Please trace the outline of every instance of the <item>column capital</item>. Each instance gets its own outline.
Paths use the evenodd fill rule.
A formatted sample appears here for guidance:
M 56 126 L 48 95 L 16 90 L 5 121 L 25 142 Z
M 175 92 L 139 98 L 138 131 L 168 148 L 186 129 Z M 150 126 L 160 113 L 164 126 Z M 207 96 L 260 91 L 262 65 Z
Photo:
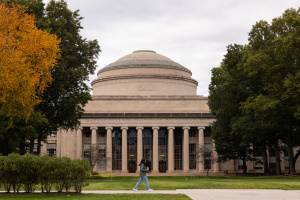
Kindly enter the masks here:
M 182 129 L 186 129 L 189 130 L 191 128 L 189 127 L 185 126 L 187 127 L 182 127 Z
M 77 129 L 77 130 L 81 130 L 82 132 L 83 128 L 82 126 L 78 126 Z
M 175 127 L 167 127 L 168 130 L 173 129 L 174 131 Z
M 114 128 L 112 127 L 105 127 L 106 130 L 110 130 L 108 129 L 112 130 Z
M 145 128 L 140 126 L 135 128 L 137 129 L 136 130 L 140 129 L 143 130 Z
M 204 131 L 205 127 L 198 127 L 197 126 L 198 130 L 203 129 Z
M 93 126 L 89 128 L 91 129 L 89 130 L 95 130 L 93 129 L 98 130 L 98 127 Z
M 158 129 L 157 130 L 161 127 L 155 126 L 151 128 L 153 129 L 152 130 Z
M 122 131 L 124 129 L 128 130 L 128 127 L 121 127 Z

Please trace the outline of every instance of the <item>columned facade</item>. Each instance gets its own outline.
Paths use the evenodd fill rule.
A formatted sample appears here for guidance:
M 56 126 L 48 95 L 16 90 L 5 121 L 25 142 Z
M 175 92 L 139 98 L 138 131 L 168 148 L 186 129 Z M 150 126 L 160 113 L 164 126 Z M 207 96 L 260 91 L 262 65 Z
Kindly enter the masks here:
M 178 119 L 174 118 L 164 119 L 136 119 L 96 118 L 91 118 L 86 115 L 82 120 L 82 125 L 76 131 L 76 158 L 81 160 L 84 156 L 83 147 L 84 143 L 90 136 L 90 144 L 98 146 L 102 144 L 101 135 L 101 130 L 105 130 L 105 146 L 106 158 L 105 171 L 98 171 L 102 173 L 123 173 L 121 174 L 139 173 L 139 164 L 141 159 L 148 155 L 148 159 L 152 174 L 170 174 L 187 173 L 191 172 L 196 173 L 205 173 L 203 162 L 198 161 L 203 157 L 203 150 L 205 141 L 204 134 L 204 130 L 210 128 L 209 125 L 212 118 L 206 117 L 206 119 Z M 113 138 L 116 137 L 115 133 L 115 129 L 120 129 L 121 138 L 120 143 L 121 147 L 121 165 L 120 169 L 112 169 L 112 162 L 114 158 L 112 153 L 113 145 Z M 213 173 L 220 173 L 219 164 L 212 163 L 211 168 Z M 176 128 L 177 137 L 182 138 L 181 143 L 175 142 L 174 133 Z M 132 149 L 136 143 L 136 151 L 128 152 L 129 145 L 133 145 Z M 194 155 L 196 159 L 195 164 L 196 167 L 189 166 Z M 132 137 L 128 131 L 130 130 L 137 133 Z M 129 165 L 133 162 L 135 166 L 131 171 Z M 94 172 L 99 170 L 98 164 L 95 165 Z M 178 121 L 183 121 L 185 126 L 178 124 Z M 134 123 L 135 120 L 140 121 L 139 125 Z M 90 135 L 86 132 L 83 130 L 90 130 Z M 174 161 L 175 157 L 177 162 L 175 168 Z M 212 150 L 214 157 L 218 155 Z M 121 121 L 121 125 L 114 124 Z M 152 123 L 159 120 L 161 123 Z M 151 137 L 145 137 L 152 133 Z M 174 147 L 175 143 L 177 146 L 175 151 Z M 195 126 L 202 123 L 202 126 Z M 191 126 L 186 126 L 189 122 Z M 149 144 L 153 145 L 149 148 Z M 148 145 L 146 149 L 144 145 Z M 215 145 L 211 143 L 211 146 Z
M 98 71 L 97 78 L 91 83 L 93 90 L 92 99 L 84 108 L 85 112 L 80 120 L 81 124 L 76 130 L 59 130 L 55 138 L 48 138 L 47 151 L 57 156 L 67 156 L 73 159 L 84 159 L 89 160 L 89 151 L 92 147 L 97 149 L 97 162 L 93 170 L 99 173 L 139 174 L 139 162 L 144 158 L 152 174 L 167 175 L 172 175 L 194 173 L 203 174 L 208 170 L 214 173 L 218 173 L 224 169 L 214 162 L 217 155 L 214 150 L 210 132 L 210 127 L 214 120 L 214 116 L 210 112 L 207 104 L 208 98 L 197 94 L 197 88 L 198 82 L 192 78 L 192 73 L 189 69 L 170 59 L 153 51 L 143 50 L 126 55 Z

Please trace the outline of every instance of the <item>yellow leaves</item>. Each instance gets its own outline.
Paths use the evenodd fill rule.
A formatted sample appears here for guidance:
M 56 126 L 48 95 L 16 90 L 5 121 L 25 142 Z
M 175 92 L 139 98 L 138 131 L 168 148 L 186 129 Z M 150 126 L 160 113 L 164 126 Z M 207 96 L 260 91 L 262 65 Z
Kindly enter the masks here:
M 16 117 L 24 118 L 22 117 L 29 118 L 34 106 L 40 102 L 40 96 L 52 80 L 50 71 L 55 65 L 57 60 L 60 56 L 60 51 L 59 46 L 60 40 L 54 35 L 52 35 L 45 31 L 40 30 L 39 31 L 35 25 L 34 16 L 25 13 L 25 11 L 21 6 L 13 4 L 9 7 L 2 3 L 0 6 L 0 107 L 0 114 L 4 114 L 10 117 L 12 121 Z

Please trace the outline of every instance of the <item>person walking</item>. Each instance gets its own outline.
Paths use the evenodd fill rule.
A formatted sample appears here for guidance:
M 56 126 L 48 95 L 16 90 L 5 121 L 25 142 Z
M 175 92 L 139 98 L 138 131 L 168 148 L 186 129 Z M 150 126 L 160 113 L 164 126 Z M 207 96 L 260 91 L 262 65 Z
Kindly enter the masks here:
M 147 173 L 149 173 L 149 168 L 148 170 L 145 164 L 145 162 L 146 164 L 145 159 L 142 159 L 139 165 L 140 167 L 140 176 L 139 181 L 135 186 L 133 190 L 137 192 L 138 191 L 137 188 L 141 183 L 143 179 L 144 181 L 145 179 L 147 190 L 150 192 L 154 190 L 150 189 L 148 181 L 146 174 Z

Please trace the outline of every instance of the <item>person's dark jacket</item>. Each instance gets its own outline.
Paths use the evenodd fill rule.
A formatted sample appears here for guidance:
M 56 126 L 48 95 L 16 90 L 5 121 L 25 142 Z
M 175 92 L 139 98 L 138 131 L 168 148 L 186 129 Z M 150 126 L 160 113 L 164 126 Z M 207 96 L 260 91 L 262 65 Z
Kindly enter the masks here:
M 147 171 L 147 167 L 143 164 L 141 164 L 140 167 L 140 177 L 145 176 L 146 176 Z

